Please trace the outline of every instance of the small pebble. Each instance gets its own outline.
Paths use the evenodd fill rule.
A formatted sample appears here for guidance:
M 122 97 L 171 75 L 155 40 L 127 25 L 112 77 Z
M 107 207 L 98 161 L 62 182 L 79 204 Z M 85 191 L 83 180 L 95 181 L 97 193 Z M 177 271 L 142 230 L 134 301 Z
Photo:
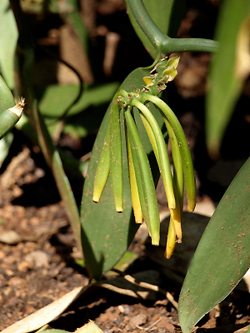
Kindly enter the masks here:
M 129 305 L 125 304 L 121 305 L 119 305 L 118 308 L 121 314 L 122 312 L 124 315 L 128 315 L 130 313 L 130 309 Z
M 20 243 L 22 240 L 21 236 L 19 234 L 12 230 L 8 230 L 10 231 L 6 231 L 0 235 L 0 242 L 11 245 L 14 245 Z
M 5 288 L 4 288 L 2 292 L 4 295 L 4 296 L 8 296 L 6 297 L 10 296 L 11 293 L 13 289 L 11 289 L 13 288 L 9 286 Z
M 45 252 L 37 250 L 38 251 L 34 251 L 26 255 L 24 259 L 26 259 L 24 260 L 30 264 L 30 267 L 37 267 L 35 268 L 44 267 L 48 267 L 49 263 L 49 257 Z
M 22 287 L 24 286 L 26 282 L 25 281 L 25 280 L 19 277 L 12 277 L 8 282 L 8 284 L 9 286 Z
M 9 277 L 13 276 L 15 274 L 12 270 L 8 269 L 6 269 L 5 272 Z
M 18 268 L 17 266 L 19 272 L 27 272 L 29 270 L 30 266 L 30 264 L 26 261 L 24 261 L 26 260 L 22 261 L 18 264 Z
M 147 321 L 147 315 L 145 314 L 139 314 L 135 316 L 130 319 L 130 322 L 132 326 L 137 326 L 135 327 L 142 325 L 144 325 Z
M 0 250 L 0 260 L 2 260 L 6 255 L 6 253 L 5 252 Z

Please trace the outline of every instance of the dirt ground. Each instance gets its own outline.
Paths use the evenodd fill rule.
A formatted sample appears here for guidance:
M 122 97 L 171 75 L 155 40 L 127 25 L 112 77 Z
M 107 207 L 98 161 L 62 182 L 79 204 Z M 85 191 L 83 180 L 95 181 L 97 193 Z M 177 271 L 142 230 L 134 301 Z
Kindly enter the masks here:
M 64 207 L 49 169 L 46 165 L 39 148 L 28 140 L 22 133 L 15 132 L 15 137 L 9 156 L 0 170 L 0 291 L 0 331 L 58 299 L 75 288 L 86 285 L 88 281 L 87 271 L 78 263 L 81 258 Z M 232 131 L 230 125 L 222 147 L 222 158 L 218 161 L 212 161 L 206 153 L 202 128 L 204 120 L 204 96 L 210 55 L 186 53 L 182 56 L 178 70 L 179 74 L 170 89 L 169 104 L 174 103 L 179 115 L 193 152 L 197 177 L 199 213 L 208 218 L 231 180 L 249 154 L 248 148 L 230 150 L 226 147 L 236 147 L 238 140 L 249 140 L 249 119 L 248 111 L 233 118 L 234 128 L 239 134 L 232 144 Z M 132 332 L 143 332 L 166 333 L 181 332 L 175 302 L 171 302 L 162 292 L 151 291 L 148 299 L 132 297 L 121 292 L 100 288 L 89 293 L 87 298 L 83 295 L 66 310 L 64 314 L 50 324 L 50 327 L 64 329 L 72 332 L 92 319 L 105 333 Z M 150 64 L 148 55 L 138 46 L 138 54 L 143 55 L 134 62 L 130 59 L 125 65 L 122 55 L 127 46 L 127 29 L 128 23 L 122 1 L 103 0 L 98 2 L 95 19 L 89 13 L 89 28 L 97 43 L 96 48 L 103 46 L 102 35 L 113 31 L 119 38 L 121 45 L 116 54 L 115 63 L 106 64 L 103 75 L 115 80 L 122 80 L 133 68 Z M 126 274 L 140 274 L 142 281 L 147 281 L 164 289 L 177 301 L 185 268 L 180 275 L 179 269 L 172 268 L 175 274 L 171 276 L 166 275 L 163 262 L 156 260 L 157 253 L 152 254 L 146 239 L 145 230 L 141 229 L 129 249 L 139 256 L 135 263 L 127 269 Z M 195 329 L 196 332 L 246 332 L 245 326 L 250 323 L 249 293 L 243 288 L 239 288 L 201 320 Z M 216 3 L 212 1 L 189 1 L 187 11 L 179 31 L 179 36 L 212 37 L 214 24 L 218 9 Z M 93 139 L 92 135 L 88 144 L 67 136 L 62 138 L 59 144 L 79 156 L 89 153 Z M 166 202 L 159 183 L 158 190 L 158 197 L 160 209 L 163 216 L 167 211 Z M 51 43 L 51 28 L 44 35 L 36 37 L 44 44 Z M 48 77 L 45 73 L 40 84 L 53 83 L 58 77 Z M 81 197 L 81 187 L 73 182 L 74 191 L 78 202 Z M 59 80 L 65 83 L 71 78 L 61 70 Z M 204 22 L 206 28 L 201 36 L 196 34 Z M 244 93 L 249 100 L 250 91 L 248 81 Z M 126 26 L 115 25 L 117 18 Z M 222 170 L 226 165 L 228 172 L 222 176 Z M 46 64 L 44 60 L 40 58 L 36 62 Z M 242 128 L 248 128 L 245 138 Z M 111 279 L 112 275 L 107 275 L 106 279 Z M 91 81 L 91 75 L 85 79 Z M 52 36 L 57 36 L 54 30 Z M 40 83 L 35 80 L 35 86 Z

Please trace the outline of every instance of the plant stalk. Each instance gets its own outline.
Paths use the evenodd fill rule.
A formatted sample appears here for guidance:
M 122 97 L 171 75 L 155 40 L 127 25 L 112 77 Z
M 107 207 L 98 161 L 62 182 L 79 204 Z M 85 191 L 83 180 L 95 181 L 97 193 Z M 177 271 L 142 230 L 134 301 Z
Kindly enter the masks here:
M 216 52 L 219 46 L 218 42 L 209 39 L 195 38 L 172 38 L 164 34 L 158 27 L 152 19 L 146 9 L 144 5 L 142 0 L 126 0 L 136 21 L 142 30 L 148 38 L 154 47 L 163 54 L 166 55 L 176 52 L 194 51 L 201 52 Z

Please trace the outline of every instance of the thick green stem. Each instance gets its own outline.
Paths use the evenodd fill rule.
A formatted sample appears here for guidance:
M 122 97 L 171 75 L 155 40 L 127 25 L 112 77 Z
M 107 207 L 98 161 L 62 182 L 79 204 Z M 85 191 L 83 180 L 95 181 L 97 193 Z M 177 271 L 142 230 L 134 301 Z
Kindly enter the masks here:
M 170 38 L 165 36 L 164 40 L 162 40 L 161 52 L 164 54 L 170 54 L 176 52 L 196 51 L 197 52 L 217 52 L 217 51 L 219 47 L 219 43 L 213 40 L 208 39 L 196 38 Z
M 143 0 L 127 0 L 128 5 L 136 21 L 142 30 L 156 49 L 159 49 L 161 45 L 164 38 L 170 38 L 165 36 L 165 35 L 158 27 L 152 19 L 148 13 L 142 1 Z M 157 2 L 156 5 L 157 7 Z
M 215 41 L 207 39 L 193 38 L 171 38 L 165 35 L 158 27 L 154 22 L 148 13 L 142 1 L 143 0 L 127 0 L 128 5 L 135 19 L 142 30 L 148 38 L 154 47 L 163 54 L 170 54 L 176 52 L 192 51 L 211 52 L 217 52 L 219 44 Z

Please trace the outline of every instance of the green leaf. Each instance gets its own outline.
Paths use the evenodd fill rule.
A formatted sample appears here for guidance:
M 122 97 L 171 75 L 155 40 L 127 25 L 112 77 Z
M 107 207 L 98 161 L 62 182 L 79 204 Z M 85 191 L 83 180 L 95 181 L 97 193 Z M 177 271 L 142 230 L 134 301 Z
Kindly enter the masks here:
M 225 0 L 222 4 L 216 29 L 215 39 L 220 42 L 220 46 L 219 50 L 212 60 L 209 78 L 209 89 L 206 102 L 206 132 L 208 148 L 211 154 L 218 154 L 222 138 L 233 111 L 238 98 L 241 92 L 244 79 L 242 75 L 236 75 L 236 51 L 239 46 L 237 46 L 239 34 L 243 22 L 250 13 L 250 0 Z
M 1 44 L 0 52 L 0 70 L 5 80 L 10 88 L 13 89 L 14 87 L 14 56 L 17 42 L 18 34 L 16 24 L 13 13 L 10 6 L 10 2 L 7 0 L 0 0 L 0 32 L 1 30 L 0 39 L 0 46 Z
M 70 85 L 66 86 L 54 85 L 50 85 L 43 91 L 38 92 L 37 94 L 39 109 L 42 115 L 46 117 L 56 118 L 61 116 L 64 112 L 70 105 L 75 98 L 77 97 L 79 89 L 79 85 Z M 67 116 L 72 116 L 81 112 L 89 107 L 94 106 L 98 106 L 109 103 L 119 86 L 119 82 L 114 82 L 106 84 L 95 86 L 91 86 L 86 89 L 79 100 L 70 110 L 67 114 Z
M 2 112 L 14 106 L 15 104 L 15 102 L 12 94 L 4 79 L 3 79 L 1 75 L 0 76 L 0 112 Z
M 144 0 L 144 4 L 148 12 L 153 20 L 156 24 L 165 34 L 170 36 L 175 37 L 181 21 L 183 14 L 184 10 L 185 0 L 157 0 L 157 3 L 151 0 Z M 129 6 L 127 1 L 128 14 L 132 25 L 135 31 L 146 49 L 154 60 L 158 52 L 148 39 L 139 26 L 136 21 L 132 14 Z
M 126 251 L 122 257 L 117 263 L 114 267 L 116 269 L 120 271 L 120 272 L 124 272 L 139 256 L 135 253 L 134 252 Z
M 81 208 L 82 236 L 82 243 L 85 260 L 90 274 L 94 279 L 99 279 L 103 273 L 108 271 L 116 264 L 127 249 L 131 242 L 138 228 L 134 221 L 134 217 L 132 212 L 128 174 L 127 155 L 123 153 L 124 187 L 123 195 L 124 197 L 124 208 L 123 213 L 116 213 L 110 186 L 110 182 L 107 183 L 100 201 L 97 205 L 92 200 L 93 186 L 95 173 L 108 123 L 110 107 L 106 113 L 98 133 L 92 154 L 85 182 Z M 142 78 L 149 75 L 150 68 L 138 68 L 131 73 L 122 84 L 120 88 L 129 92 L 141 87 L 144 84 Z M 147 153 L 151 153 L 151 147 L 145 131 L 143 133 L 143 125 L 141 124 L 142 131 L 140 131 L 144 141 L 144 146 Z M 163 126 L 163 121 L 158 110 L 150 108 L 152 110 L 160 125 Z M 159 174 L 154 164 L 151 164 L 156 182 Z M 124 127 L 122 130 L 122 138 L 123 152 L 125 146 Z
M 107 107 L 109 103 L 119 86 L 119 82 L 112 82 L 107 84 L 90 86 L 85 89 L 81 97 L 70 109 L 67 113 L 67 116 L 63 130 L 65 133 L 69 133 L 78 137 L 85 137 L 90 133 L 95 131 L 99 128 Z M 46 89 L 36 92 L 37 97 L 38 99 L 39 109 L 43 116 L 46 117 L 46 123 L 49 129 L 50 133 L 53 133 L 56 127 L 56 122 L 50 120 L 53 118 L 60 118 L 78 95 L 79 89 L 79 85 L 69 85 L 65 86 L 55 85 L 49 85 Z M 90 113 L 87 108 L 92 108 Z
M 34 120 L 36 127 L 38 142 L 43 153 L 45 159 L 48 165 L 51 169 L 53 175 L 55 179 L 56 184 L 61 197 L 64 202 L 66 211 L 75 237 L 80 248 L 81 246 L 81 238 L 79 214 L 78 209 L 73 192 L 72 191 L 70 183 L 66 174 L 65 173 L 60 156 L 58 151 L 54 145 L 50 135 L 43 119 L 37 107 L 36 103 L 33 103 L 32 108 Z
M 224 195 L 214 213 L 202 237 L 192 260 L 183 285 L 179 301 L 179 318 L 183 333 L 189 333 L 194 325 L 208 312 L 228 295 L 242 279 L 250 264 L 250 201 L 250 157 L 237 174 Z
M 5 159 L 8 155 L 9 151 L 9 149 L 13 141 L 14 137 L 13 133 L 9 132 L 0 140 L 0 169 Z
M 79 8 L 79 4 L 78 0 L 66 0 L 64 6 L 68 9 L 60 12 L 62 14 L 64 18 L 68 20 L 77 36 L 81 42 L 83 47 L 83 48 L 87 54 L 88 52 L 89 34 L 87 29 L 81 16 L 81 14 Z

